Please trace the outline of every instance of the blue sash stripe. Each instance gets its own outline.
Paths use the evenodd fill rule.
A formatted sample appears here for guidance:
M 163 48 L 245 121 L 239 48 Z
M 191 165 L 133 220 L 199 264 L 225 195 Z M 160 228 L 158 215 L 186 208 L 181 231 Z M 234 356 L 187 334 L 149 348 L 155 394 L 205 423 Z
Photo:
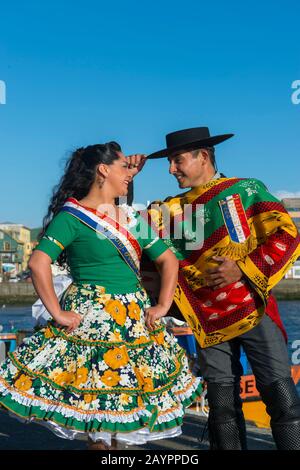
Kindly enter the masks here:
M 230 237 L 232 241 L 239 243 L 239 239 L 233 222 L 231 214 L 228 207 L 227 203 L 221 205 L 221 209 L 223 213 L 225 223 L 227 227 L 229 234 Z
M 95 231 L 101 234 L 111 242 L 115 247 L 121 255 L 127 265 L 131 268 L 138 278 L 140 278 L 140 273 L 130 253 L 126 247 L 119 238 L 116 237 L 111 231 L 104 227 L 100 223 L 101 218 L 98 223 L 88 216 L 77 209 L 69 206 L 63 206 L 61 210 L 69 213 L 81 221 Z

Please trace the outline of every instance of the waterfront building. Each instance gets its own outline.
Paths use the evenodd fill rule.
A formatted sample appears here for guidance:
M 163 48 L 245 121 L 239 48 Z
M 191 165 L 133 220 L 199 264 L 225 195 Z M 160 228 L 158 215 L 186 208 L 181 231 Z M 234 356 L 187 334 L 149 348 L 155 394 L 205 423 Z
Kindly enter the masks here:
M 288 279 L 300 279 L 300 262 L 299 260 L 295 262 L 295 263 L 290 270 L 286 273 L 285 278 Z
M 282 201 L 286 209 L 293 220 L 300 233 L 300 198 L 283 198 Z M 285 278 L 288 279 L 300 279 L 300 258 L 298 258 L 298 259 L 289 271 L 286 273 Z
M 1 280 L 9 279 L 9 277 L 14 276 L 18 273 L 22 271 L 23 267 L 24 251 L 24 244 L 14 238 L 8 233 L 5 231 L 0 229 L 0 276 Z
M 32 252 L 31 241 L 31 234 L 29 228 L 21 224 L 16 224 L 7 222 L 0 224 L 0 230 L 2 230 L 8 234 L 19 243 L 23 243 L 23 256 L 21 270 L 22 271 L 27 269 L 29 258 Z
M 300 198 L 283 198 L 282 201 L 286 209 L 293 220 L 299 231 L 300 231 Z

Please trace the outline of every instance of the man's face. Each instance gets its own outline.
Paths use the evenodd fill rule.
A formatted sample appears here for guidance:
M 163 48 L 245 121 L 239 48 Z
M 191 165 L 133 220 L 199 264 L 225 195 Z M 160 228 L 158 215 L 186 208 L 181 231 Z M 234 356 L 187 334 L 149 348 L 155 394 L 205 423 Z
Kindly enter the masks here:
M 168 158 L 170 164 L 169 171 L 177 180 L 180 188 L 187 188 L 197 186 L 199 181 L 203 173 L 203 168 L 204 162 L 203 157 L 200 151 L 197 156 L 193 156 L 192 152 L 185 152 L 172 155 Z

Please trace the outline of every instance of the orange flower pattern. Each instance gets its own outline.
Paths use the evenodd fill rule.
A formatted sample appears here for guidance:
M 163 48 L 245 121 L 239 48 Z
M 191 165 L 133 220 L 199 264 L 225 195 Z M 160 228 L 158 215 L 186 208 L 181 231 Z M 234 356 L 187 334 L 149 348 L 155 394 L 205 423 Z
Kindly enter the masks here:
M 124 366 L 128 364 L 129 360 L 128 354 L 126 349 L 127 348 L 123 346 L 121 347 L 112 349 L 106 352 L 103 357 L 106 364 L 113 369 L 119 369 Z
M 107 294 L 102 287 L 86 284 L 82 286 L 71 286 L 63 297 L 62 306 L 64 310 L 73 310 L 83 315 L 82 321 L 77 329 L 66 336 L 64 328 L 59 326 L 52 320 L 20 346 L 0 367 L 0 404 L 5 402 L 7 395 L 1 393 L 2 387 L 6 385 L 8 390 L 13 390 L 13 394 L 8 396 L 11 404 L 19 393 L 22 404 L 26 396 L 26 417 L 31 415 L 33 407 L 30 400 L 35 400 L 34 413 L 39 413 L 37 403 L 41 403 L 40 415 L 42 420 L 48 408 L 60 417 L 60 422 L 75 429 L 102 429 L 102 423 L 96 420 L 96 416 L 105 415 L 105 420 L 108 413 L 114 413 L 111 424 L 112 429 L 122 429 L 125 417 L 129 416 L 126 426 L 131 425 L 137 430 L 137 410 L 140 414 L 151 405 L 157 407 L 158 413 L 178 409 L 178 396 L 190 390 L 190 396 L 196 387 L 194 379 L 188 369 L 187 360 L 181 348 L 171 335 L 161 326 L 158 332 L 151 335 L 145 324 L 144 312 L 149 303 L 146 292 L 142 289 L 132 293 L 121 295 Z M 84 413 L 89 413 L 90 420 L 87 425 Z M 72 420 L 71 416 L 76 414 L 78 421 Z M 15 402 L 16 412 L 19 404 Z
M 110 314 L 117 324 L 122 326 L 125 324 L 126 318 L 126 307 L 118 300 L 110 300 L 105 303 L 105 310 Z
M 23 391 L 28 391 L 32 386 L 32 380 L 27 376 L 23 374 L 22 374 L 19 379 L 15 382 L 15 387 L 20 390 Z
M 108 370 L 107 369 L 101 378 L 101 381 L 109 387 L 113 387 L 119 384 L 120 380 L 120 376 L 119 375 L 116 371 Z
M 154 335 L 153 334 L 153 338 L 158 345 L 163 345 L 164 343 L 164 333 L 163 331 L 158 333 Z
M 48 338 L 46 339 L 54 337 L 54 335 L 50 328 L 46 328 L 44 335 L 45 335 L 45 338 Z
M 141 310 L 139 306 L 136 302 L 132 301 L 131 301 L 128 307 L 128 314 L 131 319 L 139 321 L 140 319 L 140 314 Z
M 86 382 L 88 377 L 88 369 L 84 367 L 76 370 L 75 374 L 75 378 L 73 383 L 75 387 L 78 387 Z
M 61 386 L 65 386 L 71 384 L 74 380 L 74 374 L 70 373 L 66 371 L 63 371 L 63 372 L 55 377 L 55 383 Z

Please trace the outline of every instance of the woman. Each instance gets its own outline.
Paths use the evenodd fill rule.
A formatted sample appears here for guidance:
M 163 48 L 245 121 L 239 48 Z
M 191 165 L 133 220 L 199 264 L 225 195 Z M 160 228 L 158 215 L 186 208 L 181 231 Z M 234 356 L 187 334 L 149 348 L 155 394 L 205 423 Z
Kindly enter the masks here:
M 201 384 L 189 371 L 185 354 L 159 321 L 167 313 L 172 302 L 177 280 L 178 262 L 162 240 L 156 238 L 140 216 L 127 205 L 116 206 L 115 197 L 126 196 L 132 176 L 126 158 L 116 142 L 102 145 L 94 145 L 76 150 L 68 162 L 62 179 L 52 198 L 44 224 L 42 237 L 29 262 L 35 289 L 52 318 L 45 327 L 18 348 L 0 368 L 0 404 L 25 420 L 37 420 L 48 426 L 58 435 L 65 438 L 89 438 L 90 449 L 113 448 L 118 440 L 131 444 L 143 444 L 147 441 L 179 435 L 184 410 L 201 392 Z M 157 305 L 151 307 L 147 295 L 140 282 L 139 263 L 143 249 L 155 263 L 161 274 L 161 289 Z M 59 302 L 52 282 L 51 263 L 57 260 L 63 266 L 68 265 L 73 281 Z

